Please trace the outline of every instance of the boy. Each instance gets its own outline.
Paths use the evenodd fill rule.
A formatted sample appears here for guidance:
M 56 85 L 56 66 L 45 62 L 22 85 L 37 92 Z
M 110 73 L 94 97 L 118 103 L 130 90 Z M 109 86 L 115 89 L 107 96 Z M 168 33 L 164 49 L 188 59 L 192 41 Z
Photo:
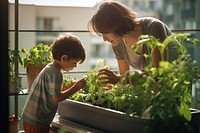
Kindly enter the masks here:
M 28 96 L 26 100 L 22 115 L 24 129 L 26 133 L 49 133 L 50 125 L 54 117 L 58 107 L 58 103 L 64 100 L 85 86 L 86 82 L 85 77 L 75 83 L 72 87 L 65 91 L 61 91 L 63 86 L 63 76 L 61 70 L 68 71 L 72 70 L 74 68 L 85 60 L 85 51 L 79 39 L 71 34 L 60 34 L 54 41 L 52 45 L 52 52 L 54 61 L 48 64 L 40 73 L 35 80 L 32 86 Z

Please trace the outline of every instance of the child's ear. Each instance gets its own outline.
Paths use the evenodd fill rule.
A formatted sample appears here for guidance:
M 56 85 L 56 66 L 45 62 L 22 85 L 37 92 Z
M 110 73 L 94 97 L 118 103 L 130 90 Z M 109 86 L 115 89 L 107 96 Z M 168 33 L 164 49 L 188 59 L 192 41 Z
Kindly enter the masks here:
M 63 55 L 61 58 L 61 61 L 67 61 L 68 60 L 68 56 L 67 55 Z

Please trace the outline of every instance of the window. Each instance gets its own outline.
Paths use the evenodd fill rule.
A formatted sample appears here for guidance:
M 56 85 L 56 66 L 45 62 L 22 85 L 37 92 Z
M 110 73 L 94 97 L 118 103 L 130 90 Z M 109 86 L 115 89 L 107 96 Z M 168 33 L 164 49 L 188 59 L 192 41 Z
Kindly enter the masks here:
M 52 30 L 53 28 L 53 19 L 51 18 L 44 18 L 44 30 Z
M 91 55 L 93 57 L 98 58 L 105 57 L 104 54 L 105 56 L 104 49 L 104 45 L 102 44 L 92 44 Z
M 42 30 L 40 29 L 45 30 L 52 30 L 57 29 L 55 30 L 60 29 L 61 29 L 60 22 L 59 18 L 43 17 L 45 18 L 37 18 L 36 26 L 37 24 L 36 28 Z
M 36 29 L 41 30 L 60 30 L 61 28 L 59 18 L 43 17 L 45 18 L 37 18 L 36 25 Z M 57 33 L 53 32 L 38 32 L 37 34 L 38 36 L 45 35 L 57 35 Z

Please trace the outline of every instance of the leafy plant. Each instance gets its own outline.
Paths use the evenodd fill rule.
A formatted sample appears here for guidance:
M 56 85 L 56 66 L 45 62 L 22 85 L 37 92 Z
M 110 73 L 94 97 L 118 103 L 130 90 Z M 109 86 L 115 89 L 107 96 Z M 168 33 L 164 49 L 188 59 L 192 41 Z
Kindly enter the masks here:
M 146 36 L 147 37 L 143 36 L 143 42 L 139 42 L 139 44 L 144 44 L 144 42 L 151 46 L 154 45 L 154 47 L 151 47 L 151 51 L 153 51 L 155 47 L 158 47 L 160 51 L 161 55 L 164 55 L 164 50 L 168 45 L 169 43 L 174 42 L 172 43 L 177 43 L 177 48 L 181 54 L 181 56 L 176 60 L 172 62 L 164 61 L 164 59 L 159 63 L 159 67 L 154 69 L 151 63 L 148 67 L 146 67 L 145 71 L 147 74 L 146 76 L 142 76 L 146 79 L 146 81 L 144 85 L 145 88 L 152 88 L 151 92 L 156 92 L 155 95 L 152 100 L 153 101 L 153 105 L 151 114 L 152 116 L 150 117 L 155 117 L 155 114 L 159 112 L 159 117 L 161 118 L 165 118 L 171 116 L 173 112 L 172 110 L 176 111 L 175 109 L 177 106 L 177 99 L 179 100 L 180 104 L 179 103 L 180 109 L 180 114 L 184 116 L 187 120 L 191 120 L 191 116 L 189 108 L 190 107 L 191 99 L 191 90 L 192 84 L 199 81 L 200 72 L 198 68 L 197 62 L 192 60 L 189 54 L 187 54 L 187 49 L 179 44 L 178 42 L 184 43 L 187 42 L 191 43 L 195 43 L 198 41 L 195 39 L 188 38 L 189 34 L 174 34 L 170 36 L 161 44 L 161 43 L 155 38 L 151 36 L 150 37 Z M 159 110 L 162 109 L 164 110 Z
M 64 78 L 63 82 L 63 86 L 68 86 L 72 84 L 73 80 L 70 78 Z
M 145 44 L 150 47 L 150 54 L 144 55 L 150 63 L 145 69 L 145 74 L 142 75 L 137 72 L 132 73 L 128 73 L 124 75 L 120 82 L 117 84 L 115 89 L 121 91 L 119 96 L 124 97 L 116 101 L 116 102 L 128 103 L 123 105 L 119 108 L 120 110 L 125 108 L 125 112 L 129 115 L 133 113 L 138 116 L 142 116 L 145 110 L 149 110 L 149 117 L 154 121 L 150 124 L 148 132 L 162 132 L 166 131 L 173 132 L 177 132 L 177 129 L 183 128 L 182 132 L 187 132 L 191 130 L 189 126 L 188 127 L 188 122 L 191 121 L 191 114 L 190 110 L 192 99 L 191 93 L 192 91 L 192 85 L 196 83 L 200 84 L 200 71 L 196 61 L 192 60 L 185 47 L 179 44 L 178 42 L 185 43 L 196 43 L 198 40 L 189 38 L 189 34 L 173 34 L 166 39 L 162 44 L 157 39 L 152 36 L 141 36 L 141 39 L 138 43 L 137 47 L 132 49 L 135 50 L 141 46 Z M 153 50 L 157 47 L 162 55 L 164 55 L 164 51 L 170 42 L 177 43 L 177 48 L 181 54 L 179 58 L 172 62 L 165 61 L 163 57 L 159 64 L 158 68 L 153 67 L 151 60 L 151 55 Z M 130 79 L 128 84 L 127 82 L 127 78 Z M 161 128 L 157 127 L 158 123 Z M 174 120 L 177 123 L 173 123 Z M 134 82 L 131 81 L 134 80 Z M 123 102 L 121 100 L 123 99 Z
M 32 47 L 29 51 L 25 48 L 24 48 L 21 50 L 24 55 L 24 59 L 23 57 L 24 63 L 24 67 L 27 67 L 28 63 L 29 63 L 33 64 L 37 66 L 42 64 L 46 64 L 50 63 L 53 59 L 51 51 L 51 47 L 47 45 L 45 45 L 41 43 L 40 43 L 37 45 Z
M 76 83 L 75 78 L 71 78 L 66 76 L 64 76 L 63 81 L 63 86 L 62 91 L 64 91 L 68 89 Z
M 185 132 L 189 132 L 192 130 L 189 126 L 188 123 L 192 118 L 190 109 L 192 101 L 191 93 L 193 84 L 200 84 L 200 70 L 198 66 L 196 61 L 191 59 L 185 46 L 179 44 L 191 43 L 195 43 L 198 41 L 197 39 L 189 38 L 189 34 L 173 34 L 166 38 L 163 43 L 159 42 L 155 37 L 151 36 L 141 36 L 139 41 L 137 47 L 132 47 L 134 51 L 143 45 L 147 45 L 150 49 L 149 54 L 144 55 L 150 64 L 145 68 L 145 73 L 140 73 L 137 71 L 132 72 L 128 72 L 122 76 L 119 82 L 115 85 L 114 85 L 112 90 L 106 91 L 103 90 L 104 85 L 100 84 L 98 80 L 97 73 L 99 69 L 98 67 L 89 71 L 88 70 L 87 87 L 83 96 L 80 92 L 75 94 L 81 100 L 84 102 L 88 102 L 87 97 L 91 99 L 90 103 L 99 105 L 105 107 L 109 107 L 121 111 L 125 112 L 127 116 L 135 115 L 141 117 L 146 117 L 149 119 L 153 120 L 150 124 L 146 131 L 151 132 L 179 132 L 177 131 Z M 180 54 L 179 58 L 171 62 L 164 60 L 164 52 L 167 47 L 169 43 L 175 43 Z M 151 58 L 152 53 L 155 48 L 158 48 L 161 54 L 162 59 L 159 63 L 159 66 L 156 68 L 152 65 Z
M 16 50 L 18 51 L 9 48 L 8 50 L 9 56 L 9 79 L 10 83 L 14 86 L 19 90 L 21 89 L 21 85 L 22 84 L 18 83 L 18 73 L 16 73 L 15 63 L 20 63 L 18 64 L 22 65 L 24 64 L 23 60 L 21 56 L 21 52 L 20 50 Z
M 84 87 L 83 91 L 78 93 L 75 93 L 72 97 L 72 99 L 79 100 L 84 100 L 86 102 L 90 102 L 97 105 L 100 105 L 106 102 L 104 100 L 105 94 L 106 93 L 104 93 L 107 86 L 111 84 L 101 84 L 98 79 L 98 71 L 103 68 L 109 69 L 109 67 L 104 64 L 104 60 L 103 59 L 99 59 L 95 68 L 91 69 L 88 71 L 86 76 L 87 78 L 86 82 L 86 87 Z

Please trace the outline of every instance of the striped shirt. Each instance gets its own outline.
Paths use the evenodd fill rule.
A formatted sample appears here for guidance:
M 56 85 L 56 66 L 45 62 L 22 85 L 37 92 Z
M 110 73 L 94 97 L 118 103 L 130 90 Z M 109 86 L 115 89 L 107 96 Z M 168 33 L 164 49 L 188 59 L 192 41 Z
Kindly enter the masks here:
M 33 83 L 33 84 L 30 91 L 25 103 L 24 108 L 22 112 L 22 119 L 32 125 L 39 126 L 37 127 L 44 128 L 49 128 L 50 125 L 54 117 L 57 110 L 58 104 L 54 103 L 52 99 L 52 95 L 60 96 L 61 88 L 63 80 L 63 76 L 60 70 L 57 69 L 53 63 L 50 63 L 41 71 Z

